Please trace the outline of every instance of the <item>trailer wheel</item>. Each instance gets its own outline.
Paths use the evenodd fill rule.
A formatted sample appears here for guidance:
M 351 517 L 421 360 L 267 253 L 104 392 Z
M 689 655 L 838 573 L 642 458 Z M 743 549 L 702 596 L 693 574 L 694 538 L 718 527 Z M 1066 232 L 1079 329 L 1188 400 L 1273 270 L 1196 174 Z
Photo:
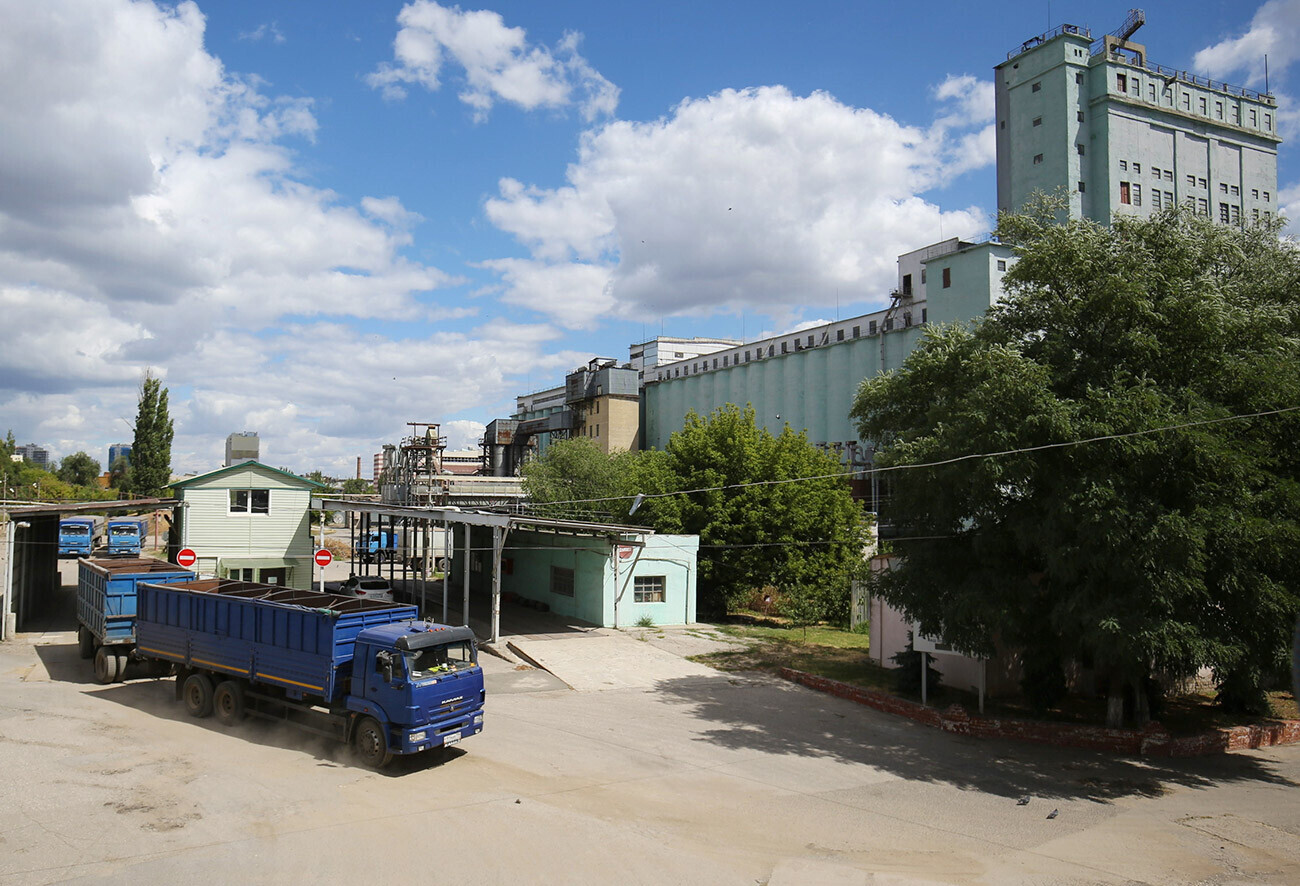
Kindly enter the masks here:
M 366 767 L 379 770 L 390 762 L 392 755 L 388 752 L 386 736 L 380 724 L 372 718 L 367 717 L 362 719 L 357 728 L 354 737 L 354 746 L 357 754 Z
M 125 673 L 130 659 L 127 653 L 119 651 L 116 654 L 117 664 L 115 682 L 124 682 L 126 678 Z
M 78 626 L 78 650 L 80 658 L 84 660 L 88 660 L 94 657 L 95 649 L 94 638 L 86 627 Z
M 187 710 L 190 715 L 197 718 L 205 718 L 213 713 L 213 688 L 210 680 L 205 674 L 193 674 L 185 680 L 183 688 L 183 699 Z
M 110 684 L 116 681 L 118 674 L 118 659 L 115 653 L 107 647 L 101 646 L 96 651 L 94 657 L 94 671 L 97 682 L 104 684 Z
M 225 726 L 231 726 L 243 719 L 245 706 L 242 686 L 234 680 L 222 681 L 216 688 L 213 697 L 213 708 L 216 719 Z

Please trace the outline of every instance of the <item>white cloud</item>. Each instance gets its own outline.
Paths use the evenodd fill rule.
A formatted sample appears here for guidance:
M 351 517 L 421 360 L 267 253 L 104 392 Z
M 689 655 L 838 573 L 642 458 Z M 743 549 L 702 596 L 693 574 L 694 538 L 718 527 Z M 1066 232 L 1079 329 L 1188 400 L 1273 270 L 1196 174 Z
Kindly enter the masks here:
M 1288 223 L 1284 232 L 1300 239 L 1300 184 L 1293 184 L 1280 190 L 1278 197 L 1278 204 L 1280 208 L 1280 214 L 1286 216 Z
M 447 450 L 475 450 L 479 448 L 486 426 L 480 422 L 469 420 L 453 420 L 442 425 L 441 430 L 446 440 Z
M 256 42 L 269 38 L 276 44 L 282 44 L 287 41 L 278 27 L 278 22 L 274 21 L 269 23 L 262 23 L 255 30 L 239 33 L 238 40 Z
M 357 206 L 305 181 L 288 142 L 316 136 L 311 100 L 266 95 L 263 82 L 230 74 L 204 47 L 205 19 L 192 2 L 166 7 L 125 0 L 0 0 L 0 77 L 9 87 L 0 94 L 0 321 L 0 416 L 24 438 L 53 445 L 57 456 L 83 448 L 102 461 L 104 444 L 129 438 L 139 380 L 149 367 L 172 389 L 176 467 L 194 470 L 214 467 L 226 433 L 247 427 L 261 429 L 271 463 L 347 473 L 349 460 L 401 435 L 405 419 L 378 390 L 395 391 L 439 416 L 506 399 L 529 371 L 562 371 L 570 363 L 547 354 L 557 330 L 497 323 L 475 333 L 402 339 L 356 330 L 357 319 L 425 322 L 475 315 L 475 308 L 440 305 L 437 290 L 455 282 L 447 273 L 402 255 L 420 218 L 394 196 L 364 197 Z
M 1270 74 L 1280 75 L 1300 57 L 1300 0 L 1270 0 L 1257 9 L 1246 32 L 1238 37 L 1226 39 L 1196 52 L 1193 62 L 1194 70 L 1217 80 L 1231 79 L 1235 74 L 1246 73 L 1246 85 L 1262 87 L 1265 75 L 1265 58 L 1267 54 Z
M 443 68 L 453 63 L 465 72 L 459 98 L 473 109 L 476 119 L 484 119 L 497 101 L 504 101 L 530 111 L 537 108 L 559 109 L 576 104 L 587 121 L 615 112 L 619 91 L 577 52 L 580 36 L 568 32 L 553 49 L 529 43 L 523 28 L 508 27 L 499 13 L 486 10 L 462 11 L 459 6 L 445 7 L 430 0 L 417 0 L 403 7 L 397 18 L 400 28 L 394 42 L 394 62 L 381 64 L 366 80 L 373 87 L 381 89 L 387 99 L 405 98 L 408 85 L 419 85 L 432 92 L 441 88 Z
M 896 255 L 944 236 L 971 235 L 988 228 L 988 219 L 976 208 L 945 212 L 917 196 L 993 159 L 986 85 L 965 77 L 942 84 L 935 96 L 958 107 L 927 129 L 907 126 L 872 110 L 849 107 L 822 92 L 799 98 L 780 86 L 721 92 L 707 98 L 682 101 L 670 116 L 646 123 L 615 121 L 586 133 L 563 188 L 542 189 L 503 178 L 498 196 L 486 202 L 488 218 L 530 248 L 533 257 L 485 263 L 503 274 L 508 300 L 534 308 L 567 327 L 591 327 L 602 315 L 649 316 L 741 309 L 782 313 L 789 304 L 814 305 L 884 298 L 894 279 Z

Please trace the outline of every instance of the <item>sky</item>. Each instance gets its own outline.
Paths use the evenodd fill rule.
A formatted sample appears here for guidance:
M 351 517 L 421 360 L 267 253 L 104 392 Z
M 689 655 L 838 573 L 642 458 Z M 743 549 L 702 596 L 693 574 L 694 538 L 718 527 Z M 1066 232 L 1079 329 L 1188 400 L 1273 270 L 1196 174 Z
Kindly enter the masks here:
M 1109 33 L 1125 19 L 1129 2 L 880 3 L 668 2 L 615 4 L 582 0 L 454 5 L 431 2 L 258 0 L 165 4 L 144 0 L 0 0 L 0 358 L 0 430 L 48 447 L 55 459 L 82 449 L 104 464 L 110 442 L 130 441 L 140 382 L 147 372 L 164 379 L 174 422 L 173 469 L 186 473 L 219 467 L 229 432 L 257 431 L 267 464 L 346 477 L 414 422 L 439 422 L 451 448 L 475 447 L 486 421 L 511 414 L 516 395 L 561 384 L 565 373 L 598 355 L 626 360 L 629 345 L 660 335 L 750 339 L 882 308 L 895 281 L 897 255 L 947 237 L 980 235 L 994 227 L 993 67 L 1023 41 L 1065 21 Z M 1261 90 L 1267 81 L 1280 106 L 1279 203 L 1300 220 L 1299 117 L 1290 96 L 1300 89 L 1300 0 L 1249 3 L 1192 0 L 1146 5 L 1147 24 L 1136 36 L 1153 62 Z

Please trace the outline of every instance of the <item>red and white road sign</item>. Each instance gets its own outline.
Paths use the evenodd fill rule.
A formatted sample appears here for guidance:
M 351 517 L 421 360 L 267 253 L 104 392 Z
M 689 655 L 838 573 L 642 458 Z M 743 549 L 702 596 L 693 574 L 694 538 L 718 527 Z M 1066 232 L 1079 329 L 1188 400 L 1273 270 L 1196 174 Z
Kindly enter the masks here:
M 617 549 L 617 555 L 619 559 L 624 560 L 630 559 L 633 555 L 634 551 L 634 547 L 630 545 L 619 545 Z
M 333 556 L 329 550 L 321 548 L 317 550 L 314 555 L 315 564 L 323 568 L 329 566 L 332 562 Z
M 197 553 L 192 549 L 188 548 L 184 548 L 177 552 L 176 561 L 178 565 L 184 568 L 192 567 L 197 561 Z

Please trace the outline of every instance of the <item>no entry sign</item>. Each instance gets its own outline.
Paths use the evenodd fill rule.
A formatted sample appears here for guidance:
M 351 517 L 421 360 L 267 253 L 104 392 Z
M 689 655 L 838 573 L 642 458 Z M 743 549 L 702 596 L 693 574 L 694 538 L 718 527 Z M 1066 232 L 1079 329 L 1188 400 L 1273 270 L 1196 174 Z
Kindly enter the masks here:
M 315 563 L 322 568 L 326 567 L 332 563 L 333 557 L 330 551 L 322 548 L 317 550 L 314 555 Z
M 184 548 L 177 552 L 176 562 L 178 566 L 186 568 L 192 567 L 197 561 L 197 553 L 192 549 Z

